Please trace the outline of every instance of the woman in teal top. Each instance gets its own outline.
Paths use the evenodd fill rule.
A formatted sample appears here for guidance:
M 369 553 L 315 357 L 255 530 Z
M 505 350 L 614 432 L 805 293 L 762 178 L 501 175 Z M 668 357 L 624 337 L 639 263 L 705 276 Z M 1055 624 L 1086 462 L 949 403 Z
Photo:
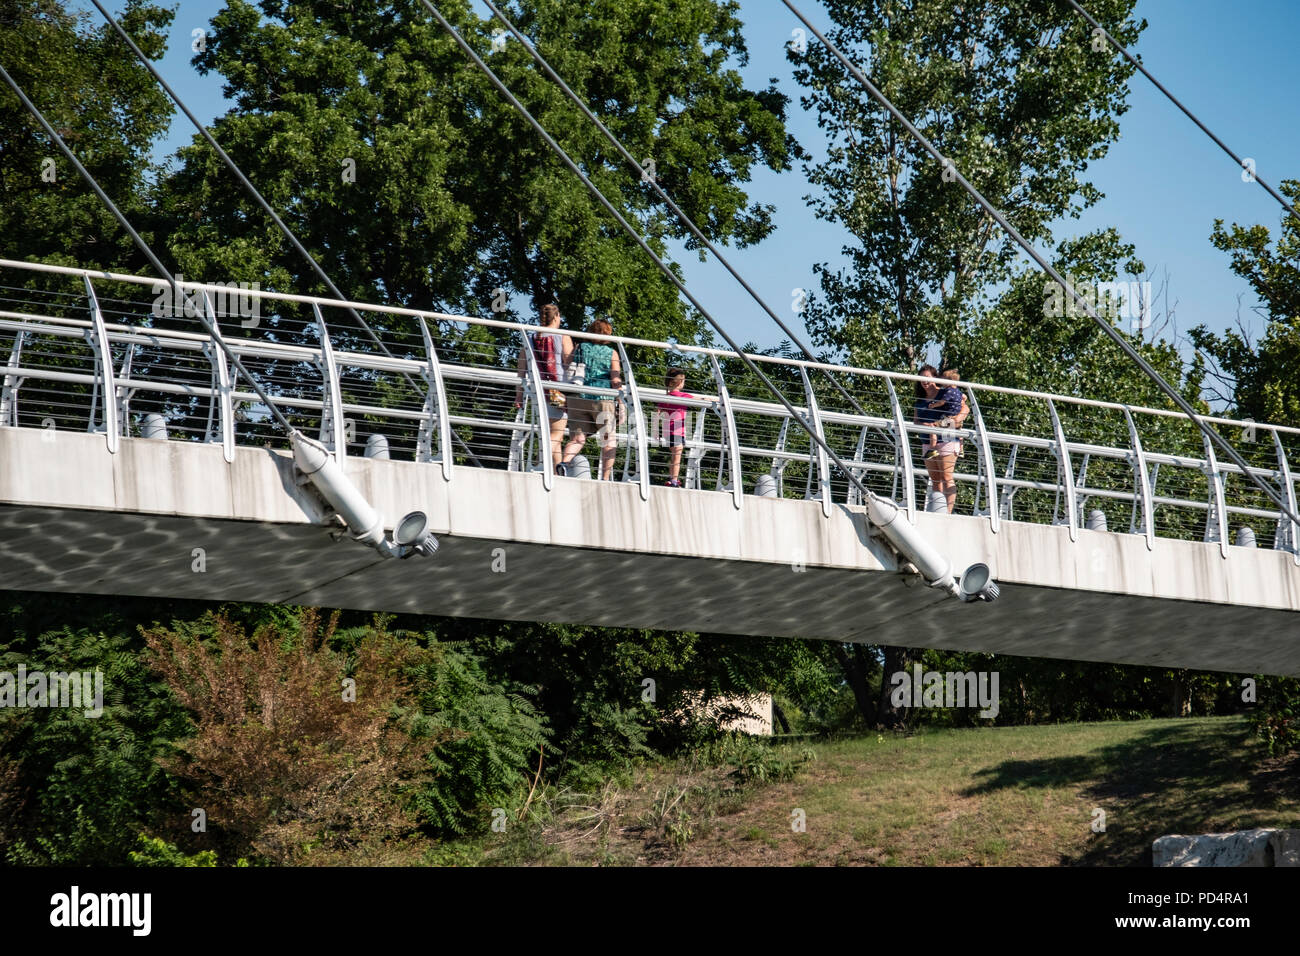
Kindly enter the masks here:
M 582 392 L 569 400 L 569 422 L 570 440 L 564 451 L 564 461 L 568 462 L 584 448 L 589 435 L 595 435 L 601 443 L 601 476 L 605 481 L 611 478 L 617 447 L 617 404 L 613 398 Z M 585 364 L 584 384 L 604 388 L 618 389 L 622 387 L 621 369 L 617 352 L 613 347 L 598 340 L 582 339 L 575 344 L 573 360 Z M 596 319 L 588 327 L 587 332 L 603 336 L 612 335 L 612 327 L 606 319 Z

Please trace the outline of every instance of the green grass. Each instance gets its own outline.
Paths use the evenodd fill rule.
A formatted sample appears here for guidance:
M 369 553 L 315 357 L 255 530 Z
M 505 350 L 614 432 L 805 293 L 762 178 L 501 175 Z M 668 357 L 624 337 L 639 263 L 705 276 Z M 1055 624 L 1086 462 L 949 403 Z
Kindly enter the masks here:
M 888 734 L 775 748 L 766 764 L 780 772 L 755 774 L 753 755 L 727 763 L 724 753 L 712 767 L 696 759 L 648 765 L 592 794 L 550 796 L 536 822 L 475 843 L 483 863 L 562 865 L 1150 865 L 1150 842 L 1163 834 L 1217 832 L 1262 826 L 1300 827 L 1300 757 L 1269 759 L 1241 717 L 924 731 L 910 737 Z M 790 822 L 795 809 L 804 810 L 806 832 L 794 832 Z M 1105 833 L 1091 829 L 1097 807 L 1105 812 Z
M 790 863 L 821 855 L 819 862 L 938 865 L 1150 864 L 1150 843 L 1162 834 L 1225 831 L 1261 826 L 1300 826 L 1300 785 L 1282 761 L 1269 761 L 1240 717 L 933 731 L 909 737 L 880 735 L 813 746 L 818 757 L 797 781 L 768 788 L 735 820 L 738 827 L 766 826 L 773 835 L 782 833 L 777 817 L 783 804 L 805 809 L 808 833 L 780 837 Z M 716 848 L 695 844 L 690 849 L 718 863 Z M 1092 832 L 1095 809 L 1105 812 L 1105 832 Z

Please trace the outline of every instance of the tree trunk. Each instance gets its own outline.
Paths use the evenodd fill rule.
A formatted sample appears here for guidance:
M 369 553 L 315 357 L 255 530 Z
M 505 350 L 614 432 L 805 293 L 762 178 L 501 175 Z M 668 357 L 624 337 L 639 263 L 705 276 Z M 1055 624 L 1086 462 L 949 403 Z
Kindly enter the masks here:
M 858 644 L 852 645 L 852 655 L 848 652 L 844 644 L 834 644 L 834 652 L 848 684 L 854 695 L 859 712 L 868 726 L 873 726 L 876 719 L 876 709 L 873 702 L 871 690 L 867 683 L 867 677 L 869 660 L 865 646 Z
M 772 699 L 772 711 L 775 718 L 780 727 L 783 734 L 787 734 L 791 733 L 790 727 L 783 711 L 774 698 Z
M 892 690 L 891 676 L 896 673 L 909 671 L 913 662 L 918 655 L 914 648 L 886 646 L 882 648 L 884 655 L 884 663 L 877 709 L 876 721 L 879 726 L 888 729 L 901 729 L 906 726 L 908 717 L 908 708 L 903 707 L 895 708 L 890 698 Z
M 1191 699 L 1192 687 L 1185 670 L 1172 671 L 1172 683 L 1169 701 L 1169 717 L 1189 717 L 1191 713 Z

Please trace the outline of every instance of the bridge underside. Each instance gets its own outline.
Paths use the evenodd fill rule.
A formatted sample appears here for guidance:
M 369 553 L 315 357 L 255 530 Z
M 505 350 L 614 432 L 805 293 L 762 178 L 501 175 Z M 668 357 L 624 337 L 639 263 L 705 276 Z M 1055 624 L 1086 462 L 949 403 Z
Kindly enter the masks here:
M 566 622 L 609 626 L 828 639 L 1083 660 L 1254 673 L 1300 674 L 1300 642 L 1296 613 L 1278 609 L 1167 599 L 1003 582 L 1001 599 L 992 604 L 962 604 L 895 570 L 807 566 L 803 572 L 786 563 L 690 557 L 443 534 L 435 557 L 389 560 L 349 540 L 336 541 L 322 525 L 0 504 L 0 589 L 149 596 L 311 605 L 490 619 Z

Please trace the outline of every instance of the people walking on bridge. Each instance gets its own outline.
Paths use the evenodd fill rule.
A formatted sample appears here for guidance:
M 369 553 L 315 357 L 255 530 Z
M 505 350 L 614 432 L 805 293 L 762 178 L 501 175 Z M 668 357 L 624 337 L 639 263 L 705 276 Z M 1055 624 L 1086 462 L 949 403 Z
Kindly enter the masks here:
M 567 463 L 585 447 L 588 436 L 595 435 L 601 446 L 601 479 L 611 480 L 616 451 L 619 403 L 612 398 L 593 393 L 582 393 L 569 400 L 569 441 L 564 450 L 563 460 Z M 614 389 L 622 388 L 622 372 L 618 354 L 614 348 L 600 339 L 583 339 L 573 348 L 573 360 L 585 366 L 584 385 Z M 598 336 L 607 336 L 613 333 L 611 324 L 605 318 L 596 318 L 585 331 Z
M 562 382 L 565 369 L 574 349 L 573 338 L 558 331 L 561 325 L 561 315 L 556 303 L 542 305 L 539 323 L 545 331 L 530 333 L 528 339 L 543 383 L 544 395 L 540 400 L 545 402 L 549 421 L 552 460 L 555 466 L 560 465 L 567 420 L 567 401 L 564 391 L 545 387 L 545 382 Z M 516 389 L 515 409 L 522 407 L 523 382 L 527 374 L 527 356 L 521 351 L 517 368 L 522 379 Z
M 950 430 L 959 427 L 967 412 L 964 395 L 956 387 L 946 382 L 960 379 L 955 370 L 947 370 L 941 378 L 934 366 L 926 364 L 917 373 L 924 377 L 917 385 L 914 412 L 914 423 Z M 921 446 L 922 455 L 933 490 L 944 495 L 949 514 L 954 511 L 957 498 L 957 484 L 954 476 L 956 460 L 961 451 L 961 440 L 955 436 L 935 434 L 923 435 Z
M 658 411 L 664 428 L 664 435 L 670 450 L 669 478 L 666 483 L 669 487 L 681 487 L 679 476 L 681 459 L 686 440 L 686 423 L 688 410 L 685 405 L 664 403 Z M 683 390 L 686 379 L 686 372 L 678 367 L 670 367 L 665 376 L 665 388 L 668 394 L 676 397 L 693 398 Z

